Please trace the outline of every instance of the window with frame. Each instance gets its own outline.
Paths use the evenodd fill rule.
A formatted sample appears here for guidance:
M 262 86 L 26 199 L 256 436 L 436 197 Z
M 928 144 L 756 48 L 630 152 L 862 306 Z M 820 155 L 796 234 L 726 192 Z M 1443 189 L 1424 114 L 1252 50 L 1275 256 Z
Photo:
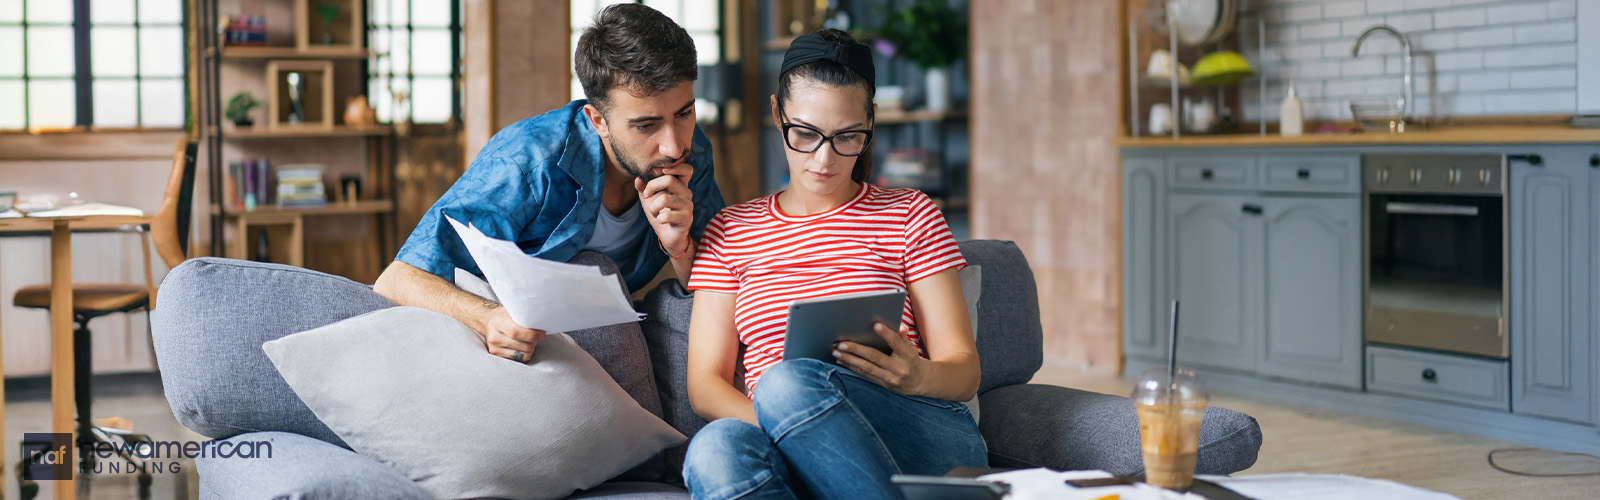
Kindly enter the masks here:
M 607 6 L 620 3 L 641 3 L 661 12 L 685 29 L 695 43 L 698 66 L 712 66 L 722 61 L 722 35 L 720 0 L 571 0 L 571 40 L 568 51 L 574 50 L 584 30 L 592 24 L 595 15 Z M 703 122 L 714 116 L 715 105 L 703 99 L 698 99 L 696 104 L 698 119 Z M 571 79 L 570 99 L 577 99 L 586 97 L 575 71 Z
M 0 0 L 0 130 L 19 130 L 133 128 L 182 128 L 187 114 L 183 0 Z
M 460 60 L 462 42 L 460 0 L 371 0 L 368 30 L 369 45 L 377 55 L 367 68 L 368 95 L 380 122 L 409 121 L 419 124 L 458 123 L 461 115 Z

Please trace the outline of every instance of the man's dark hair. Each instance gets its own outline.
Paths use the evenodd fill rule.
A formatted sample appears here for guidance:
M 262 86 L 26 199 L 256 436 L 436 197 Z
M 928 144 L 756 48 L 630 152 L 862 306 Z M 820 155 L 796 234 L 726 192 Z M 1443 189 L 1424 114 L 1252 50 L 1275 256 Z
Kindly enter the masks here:
M 616 4 L 603 9 L 595 16 L 593 25 L 584 30 L 577 44 L 574 55 L 575 71 L 587 98 L 603 111 L 609 103 L 609 90 L 621 88 L 635 95 L 652 96 L 666 91 L 686 81 L 695 81 L 698 75 L 696 47 L 686 31 L 662 13 L 641 4 Z
M 798 79 L 819 83 L 832 87 L 842 87 L 861 86 L 866 92 L 866 112 L 870 123 L 874 114 L 872 105 L 876 87 L 874 81 L 840 63 L 827 60 L 818 60 L 797 66 L 780 75 L 776 96 L 780 109 L 790 98 L 792 82 Z M 825 41 L 843 46 L 863 45 L 859 41 L 846 31 L 830 28 L 825 28 L 814 32 Z M 869 151 L 857 157 L 857 163 L 851 174 L 852 181 L 867 183 L 871 176 L 873 161 Z

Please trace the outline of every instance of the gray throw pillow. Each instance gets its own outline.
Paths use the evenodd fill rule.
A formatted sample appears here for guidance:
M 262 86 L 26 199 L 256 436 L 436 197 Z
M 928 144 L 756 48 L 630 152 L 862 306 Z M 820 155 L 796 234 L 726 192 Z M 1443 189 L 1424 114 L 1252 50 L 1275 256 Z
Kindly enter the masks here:
M 288 384 L 309 408 L 354 450 L 398 470 L 437 498 L 557 499 L 604 482 L 687 438 L 642 408 L 607 375 L 597 362 L 564 334 L 552 334 L 540 343 L 527 365 L 488 354 L 482 337 L 452 318 L 418 308 L 396 306 L 265 343 L 261 346 Z

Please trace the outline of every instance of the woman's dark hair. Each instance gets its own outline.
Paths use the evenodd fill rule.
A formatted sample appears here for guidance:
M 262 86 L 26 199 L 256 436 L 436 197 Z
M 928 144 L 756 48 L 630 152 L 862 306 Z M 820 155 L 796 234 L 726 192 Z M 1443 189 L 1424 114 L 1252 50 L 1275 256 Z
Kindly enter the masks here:
M 869 123 L 873 121 L 874 113 L 872 104 L 876 88 L 873 80 L 838 62 L 823 59 L 799 65 L 779 75 L 776 97 L 780 111 L 791 96 L 791 85 L 797 78 L 834 87 L 860 86 L 866 91 L 866 110 Z M 830 28 L 825 28 L 815 32 L 823 41 L 844 47 L 865 46 L 846 31 Z M 872 168 L 871 147 L 866 152 L 856 157 L 856 165 L 851 174 L 851 180 L 865 183 L 871 178 Z
M 698 75 L 696 47 L 687 32 L 665 15 L 647 6 L 629 3 L 609 6 L 596 14 L 593 25 L 583 31 L 574 53 L 574 68 L 586 97 L 604 112 L 609 102 L 609 91 L 619 87 L 637 95 L 650 96 L 664 92 L 686 81 L 695 81 Z

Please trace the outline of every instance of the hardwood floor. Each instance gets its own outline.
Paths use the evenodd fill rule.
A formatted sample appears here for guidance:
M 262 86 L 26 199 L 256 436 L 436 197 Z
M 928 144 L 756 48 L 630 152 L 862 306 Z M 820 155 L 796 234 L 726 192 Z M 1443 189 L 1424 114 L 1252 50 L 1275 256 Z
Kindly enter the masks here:
M 1521 477 L 1492 469 L 1485 458 L 1490 451 L 1503 448 L 1527 448 L 1519 444 L 1444 431 L 1405 423 L 1295 406 L 1213 391 L 1211 404 L 1244 412 L 1258 419 L 1265 440 L 1256 465 L 1239 475 L 1298 472 L 1303 473 L 1343 474 L 1391 480 L 1413 486 L 1446 492 L 1467 499 L 1592 499 L 1600 497 L 1600 476 L 1553 478 Z M 1566 473 L 1600 471 L 1600 457 L 1539 451 L 1498 454 L 1497 462 L 1509 469 L 1546 473 Z M 1047 365 L 1033 378 L 1035 383 L 1053 384 L 1098 392 L 1125 395 L 1131 392 L 1131 384 L 1115 376 L 1085 373 L 1076 369 Z

